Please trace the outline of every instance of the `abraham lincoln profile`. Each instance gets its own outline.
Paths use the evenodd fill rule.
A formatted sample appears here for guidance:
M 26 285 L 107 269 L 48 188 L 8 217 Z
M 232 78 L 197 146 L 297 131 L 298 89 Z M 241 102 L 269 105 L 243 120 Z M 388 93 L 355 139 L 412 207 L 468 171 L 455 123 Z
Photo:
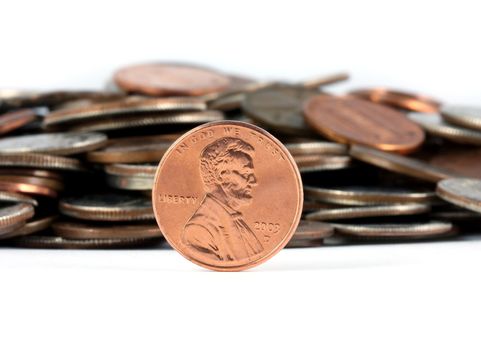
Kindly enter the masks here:
M 261 252 L 263 247 L 260 241 L 245 221 L 239 209 L 250 204 L 252 200 L 252 188 L 258 184 L 255 176 L 252 155 L 254 151 L 253 147 L 240 139 L 230 137 L 226 137 L 217 140 L 204 148 L 201 154 L 200 171 L 206 193 L 200 205 L 184 227 L 182 238 L 183 243 L 207 258 L 222 261 L 229 261 L 246 259 Z

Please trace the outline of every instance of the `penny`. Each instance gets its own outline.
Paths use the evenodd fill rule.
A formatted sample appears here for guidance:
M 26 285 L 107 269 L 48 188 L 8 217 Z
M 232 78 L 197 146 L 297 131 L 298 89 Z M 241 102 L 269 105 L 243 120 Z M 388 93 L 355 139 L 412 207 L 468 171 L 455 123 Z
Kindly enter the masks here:
M 96 194 L 88 195 L 76 198 L 67 198 L 60 200 L 59 205 L 60 212 L 65 215 L 75 218 L 87 220 L 110 221 L 129 221 L 154 219 L 151 200 L 141 196 L 136 196 L 124 194 L 112 194 Z
M 242 104 L 242 108 L 245 114 L 258 122 L 265 127 L 288 134 L 303 135 L 311 133 L 310 129 L 305 122 L 302 113 L 303 103 L 308 99 L 319 94 L 319 91 L 302 87 L 297 85 L 275 84 L 246 94 Z
M 418 125 L 411 121 L 402 113 L 388 107 L 352 97 L 340 97 L 321 95 L 309 99 L 304 106 L 305 121 L 316 131 L 327 138 L 341 143 L 352 144 L 359 144 L 387 151 L 402 153 L 409 153 L 417 149 L 424 142 L 424 132 Z
M 4 175 L 0 174 L 0 182 L 5 182 L 20 183 L 40 186 L 49 188 L 55 191 L 62 191 L 64 188 L 64 184 L 60 181 L 53 179 L 39 177 L 31 176 L 9 175 Z
M 446 201 L 456 205 L 457 206 L 478 212 L 481 212 L 481 180 L 466 178 L 453 178 L 441 181 L 437 184 L 436 193 L 440 197 Z
M 55 198 L 58 196 L 58 192 L 51 188 L 43 185 L 33 184 L 28 181 L 20 180 L 20 179 L 14 182 L 10 180 L 0 181 L 0 191 L 15 192 L 23 194 L 45 196 Z
M 204 68 L 169 64 L 153 63 L 126 67 L 117 71 L 114 76 L 115 83 L 124 91 L 133 92 L 154 96 L 198 96 L 225 90 L 229 87 L 230 81 L 228 77 L 219 73 Z
M 16 168 L 21 167 L 41 169 L 46 169 L 68 171 L 83 171 L 85 169 L 79 160 L 71 158 L 41 154 L 26 154 L 0 154 L 0 167 Z
M 324 202 L 345 205 L 353 205 L 357 206 L 383 204 L 400 203 L 431 203 L 436 197 L 434 193 L 429 191 L 416 191 L 408 188 L 394 187 L 353 187 L 355 186 L 345 187 L 321 188 L 317 187 L 305 186 L 304 191 L 307 198 L 318 200 Z
M 30 197 L 20 194 L 17 193 L 0 191 L 0 202 L 15 203 L 25 203 L 33 205 L 33 206 L 37 206 L 38 204 L 37 200 L 34 199 Z
M 51 216 L 38 219 L 34 219 L 25 223 L 22 227 L 18 229 L 1 236 L 0 239 L 4 239 L 29 235 L 43 231 L 48 229 L 52 224 L 56 218 L 55 216 Z
M 16 229 L 17 229 L 19 224 L 24 224 L 26 220 L 31 218 L 34 214 L 34 209 L 32 205 L 25 203 L 21 203 L 17 204 L 13 204 L 5 206 L 0 206 L 0 234 L 4 234 Z
M 68 239 L 123 239 L 128 238 L 130 239 L 156 237 L 162 237 L 161 231 L 156 223 L 148 224 L 124 225 L 99 225 L 99 223 L 87 224 L 76 222 L 57 222 L 53 224 L 53 231 L 59 236 Z
M 401 174 L 435 183 L 443 179 L 457 176 L 457 174 L 445 169 L 431 165 L 423 161 L 386 152 L 379 151 L 368 147 L 358 146 L 357 145 L 351 147 L 349 154 L 354 158 L 373 165 Z
M 418 214 L 425 213 L 430 211 L 430 205 L 419 203 L 414 203 L 412 204 L 404 204 L 384 205 L 357 207 L 326 209 L 322 209 L 305 215 L 306 220 L 338 220 L 360 218 L 382 217 L 387 216 L 413 215 Z
M 470 129 L 481 130 L 481 108 L 477 107 L 469 106 L 446 105 L 441 108 L 441 114 L 444 119 L 449 123 Z
M 469 129 L 449 124 L 444 121 L 439 114 L 410 113 L 409 118 L 421 126 L 427 133 L 444 138 L 457 143 L 471 144 L 476 145 L 481 145 L 481 131 L 476 131 Z
M 107 143 L 107 137 L 99 133 L 51 133 L 49 134 L 25 135 L 0 139 L 0 154 L 7 154 L 32 153 L 46 153 L 52 155 L 69 155 L 81 153 L 93 150 L 103 146 Z
M 444 148 L 438 152 L 429 155 L 423 160 L 434 166 L 445 169 L 458 175 L 457 177 L 464 177 L 477 178 L 481 179 L 481 148 L 475 147 L 463 147 L 459 146 L 455 147 Z
M 37 116 L 36 111 L 31 109 L 23 109 L 15 111 L 6 113 L 0 116 L 0 135 L 8 133 L 21 127 L 35 120 L 36 120 Z
M 57 172 L 41 169 L 14 168 L 2 169 L 0 167 L 0 175 L 14 175 L 27 176 L 44 178 L 62 181 L 64 177 Z
M 318 154 L 339 155 L 345 155 L 349 152 L 346 146 L 342 144 L 330 142 L 313 141 L 311 142 L 285 143 L 284 145 L 289 151 L 293 156 L 302 155 Z
M 371 89 L 360 89 L 349 92 L 351 95 L 372 101 L 373 102 L 387 105 L 401 109 L 424 113 L 435 113 L 439 111 L 440 103 L 432 98 L 421 95 L 408 92 L 382 88 L 375 88 Z
M 373 239 L 403 239 L 408 240 L 425 239 L 429 239 L 447 236 L 453 234 L 451 223 L 439 221 L 429 221 L 431 222 L 411 223 L 375 224 L 333 224 L 336 233 L 356 238 Z
M 44 119 L 44 124 L 48 126 L 62 124 L 83 122 L 94 119 L 98 120 L 105 117 L 114 117 L 120 115 L 149 113 L 175 111 L 179 111 L 206 110 L 206 104 L 202 99 L 185 97 L 185 98 L 178 97 L 176 98 L 134 98 L 130 97 L 122 100 L 93 104 L 72 108 L 56 110 L 49 114 Z
M 303 195 L 300 175 L 293 159 L 281 143 L 266 131 L 247 123 L 231 121 L 206 124 L 189 131 L 174 143 L 161 160 L 155 178 L 152 198 L 156 220 L 165 237 L 172 247 L 192 262 L 210 269 L 224 271 L 238 271 L 253 267 L 269 259 L 285 246 L 296 230 L 302 211 Z

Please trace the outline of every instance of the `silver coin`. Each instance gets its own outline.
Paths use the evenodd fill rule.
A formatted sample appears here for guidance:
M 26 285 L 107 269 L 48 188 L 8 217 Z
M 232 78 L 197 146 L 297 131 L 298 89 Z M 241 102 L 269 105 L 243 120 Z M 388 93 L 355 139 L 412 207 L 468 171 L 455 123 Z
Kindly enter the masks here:
M 284 145 L 289 151 L 293 156 L 300 155 L 322 154 L 331 155 L 345 155 L 348 153 L 348 149 L 346 145 L 330 142 L 314 141 L 312 142 L 286 143 Z
M 312 240 L 323 239 L 332 236 L 334 232 L 333 228 L 330 224 L 312 221 L 300 220 L 299 224 L 292 238 L 296 240 Z
M 0 203 L 2 202 L 17 203 L 25 203 L 30 204 L 34 206 L 37 206 L 38 204 L 37 200 L 34 199 L 25 195 L 17 193 L 0 191 Z
M 444 180 L 438 183 L 436 191 L 437 195 L 446 201 L 456 205 L 457 206 L 481 213 L 481 180 L 466 178 L 455 178 Z
M 441 108 L 441 114 L 444 119 L 449 123 L 470 129 L 481 130 L 481 107 L 467 106 L 446 105 Z
M 52 170 L 73 171 L 85 171 L 84 167 L 78 159 L 40 154 L 26 154 L 10 154 L 0 155 L 0 168 L 7 168 L 16 167 L 23 168 L 48 169 Z
M 113 188 L 119 189 L 130 190 L 151 190 L 153 187 L 154 179 L 153 175 L 148 177 L 146 176 L 122 176 L 111 174 L 106 174 L 106 178 L 107 184 Z
M 25 221 L 33 217 L 34 213 L 34 209 L 31 204 L 23 203 L 18 204 L 13 204 L 5 206 L 0 207 L 0 234 L 7 233 L 19 228 L 18 225 L 23 226 L 25 223 Z
M 108 174 L 120 176 L 126 176 L 149 177 L 154 177 L 157 169 L 157 164 L 126 164 L 119 163 L 115 164 L 109 164 L 104 167 L 104 171 Z
M 5 239 L 29 235 L 43 231 L 49 228 L 56 218 L 55 216 L 49 216 L 51 217 L 46 217 L 38 219 L 34 219 L 27 222 L 21 227 L 6 234 L 1 236 L 0 238 Z

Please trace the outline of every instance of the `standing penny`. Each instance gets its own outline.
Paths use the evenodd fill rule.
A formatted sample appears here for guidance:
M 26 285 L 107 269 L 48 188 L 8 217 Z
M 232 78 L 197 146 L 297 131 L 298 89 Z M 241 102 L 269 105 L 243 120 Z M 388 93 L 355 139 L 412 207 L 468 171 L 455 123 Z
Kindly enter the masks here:
M 115 73 L 114 78 L 115 83 L 122 89 L 129 92 L 133 92 L 155 96 L 198 96 L 210 93 L 222 91 L 229 87 L 230 81 L 228 77 L 214 71 L 198 67 L 194 67 L 183 65 L 153 63 L 131 66 L 121 69 Z
M 228 121 L 206 124 L 191 130 L 176 141 L 163 157 L 156 174 L 153 191 L 153 201 L 155 216 L 162 232 L 170 245 L 186 258 L 199 265 L 210 269 L 222 271 L 238 271 L 253 267 L 269 259 L 285 246 L 296 230 L 302 211 L 303 195 L 301 179 L 295 163 L 289 153 L 280 142 L 267 132 L 255 126 L 241 122 Z
M 19 128 L 27 124 L 36 120 L 37 115 L 35 110 L 31 109 L 24 109 L 0 115 L 0 134 L 5 134 L 9 132 Z
M 318 132 L 328 138 L 341 143 L 366 145 L 383 150 L 401 153 L 409 153 L 417 149 L 424 140 L 424 132 L 418 125 L 411 121 L 402 113 L 388 107 L 352 97 L 339 97 L 323 95 L 319 95 L 308 100 L 304 106 L 304 112 L 307 123 Z
M 481 212 L 481 180 L 466 178 L 454 178 L 444 180 L 438 183 L 436 193 L 443 199 L 458 206 L 478 212 Z

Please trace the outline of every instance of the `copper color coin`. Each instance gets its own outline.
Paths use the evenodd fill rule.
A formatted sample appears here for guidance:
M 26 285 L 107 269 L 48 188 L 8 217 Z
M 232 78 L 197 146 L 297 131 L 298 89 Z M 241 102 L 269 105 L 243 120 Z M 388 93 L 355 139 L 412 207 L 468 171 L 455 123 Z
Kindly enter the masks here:
M 423 161 L 386 152 L 379 151 L 368 147 L 358 146 L 352 146 L 349 154 L 354 158 L 373 165 L 401 174 L 435 183 L 443 179 L 457 176 L 457 174 L 450 171 L 427 163 Z
M 115 73 L 114 78 L 115 83 L 124 91 L 133 92 L 154 96 L 198 96 L 225 90 L 229 87 L 230 81 L 228 77 L 214 71 L 198 67 L 183 65 L 154 63 L 131 66 L 121 69 Z
M 4 169 L 0 168 L 0 175 L 11 175 L 28 176 L 44 178 L 62 181 L 63 179 L 62 175 L 61 175 L 57 172 L 47 170 L 39 169 L 14 168 L 12 168 Z
M 16 193 L 0 191 L 0 202 L 17 203 L 25 203 L 30 204 L 34 206 L 38 206 L 38 202 L 34 199 L 28 196 Z
M 323 95 L 319 95 L 308 100 L 304 106 L 304 112 L 307 123 L 319 133 L 332 140 L 343 143 L 364 145 L 387 151 L 402 153 L 409 153 L 417 149 L 424 142 L 424 132 L 418 125 L 411 121 L 402 113 L 388 107 L 352 97 L 338 97 Z
M 154 164 L 110 164 L 105 166 L 105 172 L 108 174 L 123 176 L 151 177 L 153 178 L 157 169 L 157 164 L 153 165 Z
M 439 151 L 424 158 L 426 162 L 434 166 L 445 169 L 458 175 L 458 177 L 468 177 L 481 179 L 481 148 L 477 147 L 463 147 L 459 146 L 455 147 L 444 148 Z
M 435 113 L 439 111 L 440 103 L 432 98 L 417 94 L 385 88 L 374 88 L 372 89 L 362 89 L 351 91 L 350 95 L 369 100 L 373 102 L 392 106 L 401 109 L 425 113 Z
M 34 208 L 31 204 L 23 203 L 17 204 L 12 204 L 5 206 L 0 207 L 0 229 L 11 226 L 16 224 L 23 223 L 27 220 L 33 217 L 34 213 Z
M 38 177 L 30 176 L 10 175 L 6 175 L 0 174 L 0 182 L 6 182 L 21 183 L 41 186 L 50 188 L 55 191 L 62 191 L 64 188 L 64 184 L 60 181 L 53 179 Z
M 41 154 L 9 154 L 1 155 L 0 153 L 0 168 L 15 168 L 20 167 L 42 169 L 69 171 L 83 171 L 85 169 L 79 160 L 71 158 Z
M 5 134 L 21 127 L 37 119 L 36 111 L 31 109 L 23 109 L 19 110 L 0 115 L 0 134 Z
M 171 246 L 192 262 L 210 269 L 222 271 L 238 271 L 253 267 L 269 259 L 285 246 L 296 230 L 302 211 L 303 195 L 301 179 L 296 164 L 284 146 L 266 131 L 247 123 L 227 121 L 206 124 L 192 130 L 175 142 L 162 159 L 156 174 L 153 191 L 153 201 L 155 216 L 161 230 Z
M 478 212 L 481 212 L 481 180 L 466 178 L 455 178 L 444 180 L 438 183 L 436 193 L 443 199 L 451 203 L 463 208 Z
M 481 107 L 465 106 L 447 105 L 442 107 L 441 112 L 443 118 L 449 123 L 463 127 L 475 130 L 481 130 Z
M 55 216 L 51 216 L 38 219 L 34 219 L 26 223 L 22 227 L 7 234 L 1 236 L 2 239 L 24 236 L 29 235 L 43 231 L 49 229 L 52 224 L 56 218 Z
M 15 182 L 9 181 L 0 181 L 0 191 L 14 192 L 23 194 L 32 195 L 37 195 L 50 197 L 55 198 L 58 196 L 58 192 L 50 187 L 45 186 L 22 181 L 20 180 Z
M 139 238 L 162 237 L 162 235 L 157 224 L 156 223 L 148 224 L 126 225 L 99 225 L 99 223 L 87 224 L 76 222 L 57 222 L 53 224 L 53 230 L 58 236 L 69 239 L 112 239 Z

